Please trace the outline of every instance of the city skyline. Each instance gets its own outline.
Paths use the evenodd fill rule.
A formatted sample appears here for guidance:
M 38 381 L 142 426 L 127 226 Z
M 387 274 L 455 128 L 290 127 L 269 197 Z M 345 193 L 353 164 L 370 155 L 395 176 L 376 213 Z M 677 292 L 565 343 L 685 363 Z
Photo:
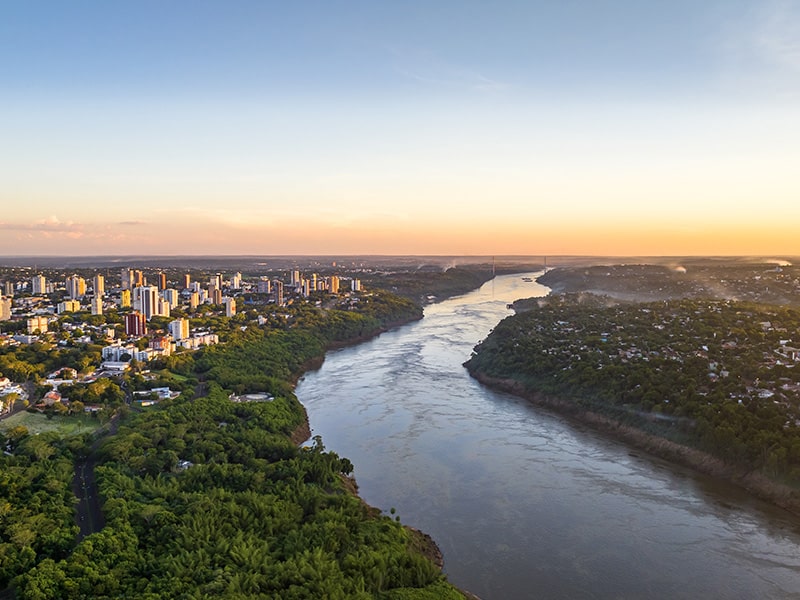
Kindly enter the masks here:
M 800 3 L 794 0 L 643 3 L 619 0 L 569 3 L 505 2 L 491 7 L 472 2 L 406 3 L 399 5 L 239 2 L 232 6 L 208 2 L 110 6 L 100 2 L 16 4 L 3 7 L 0 31 L 4 93 L 0 101 L 0 255 L 266 255 L 270 254 L 603 255 L 800 255 L 800 179 L 795 175 L 800 140 Z

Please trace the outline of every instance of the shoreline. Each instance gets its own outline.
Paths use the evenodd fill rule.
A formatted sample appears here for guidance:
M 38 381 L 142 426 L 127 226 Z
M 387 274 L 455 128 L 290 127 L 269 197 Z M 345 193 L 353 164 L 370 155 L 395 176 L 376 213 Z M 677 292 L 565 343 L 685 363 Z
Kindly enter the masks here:
M 302 365 L 300 373 L 293 377 L 291 382 L 293 393 L 300 379 L 307 372 L 319 369 L 323 365 L 326 355 L 330 351 L 357 345 L 375 338 L 386 332 L 420 320 L 425 317 L 422 313 L 419 317 L 388 323 L 369 333 L 361 335 L 346 341 L 333 342 L 327 345 L 322 354 L 307 361 Z M 403 526 L 410 534 L 410 546 L 433 563 L 440 572 L 446 577 L 444 570 L 444 556 L 435 540 L 428 534 L 414 527 L 404 524 Z M 295 445 L 299 446 L 311 438 L 312 433 L 307 410 L 295 393 L 295 398 L 303 411 L 303 422 L 291 433 L 290 438 Z M 354 478 L 342 476 L 346 490 L 358 499 L 371 514 L 378 515 L 384 513 L 381 509 L 365 502 L 358 492 L 358 486 Z M 466 600 L 481 600 L 478 596 L 458 588 L 448 580 L 449 585 L 458 590 Z
M 337 341 L 328 343 L 321 354 L 306 361 L 301 366 L 299 372 L 293 375 L 290 382 L 294 391 L 299 381 L 307 372 L 317 370 L 323 365 L 326 356 L 328 352 L 357 345 L 371 340 L 384 333 L 408 324 L 421 320 L 423 315 L 403 320 L 393 321 L 378 328 L 372 331 L 344 341 Z
M 769 479 L 760 473 L 724 461 L 708 453 L 643 431 L 583 408 L 566 399 L 547 395 L 524 387 L 521 383 L 512 379 L 495 378 L 480 372 L 468 370 L 471 376 L 485 386 L 520 397 L 538 406 L 550 409 L 562 416 L 588 426 L 601 433 L 651 455 L 735 485 L 759 499 L 770 503 L 790 513 L 796 517 L 800 517 L 800 491 Z

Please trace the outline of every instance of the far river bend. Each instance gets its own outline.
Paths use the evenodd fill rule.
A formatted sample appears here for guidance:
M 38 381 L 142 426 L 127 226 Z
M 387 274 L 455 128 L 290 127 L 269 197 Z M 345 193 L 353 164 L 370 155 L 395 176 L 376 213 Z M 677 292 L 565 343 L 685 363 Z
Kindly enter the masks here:
M 469 377 L 462 365 L 474 347 L 510 310 L 505 306 L 516 298 L 545 295 L 548 289 L 516 276 L 501 276 L 470 294 L 426 307 L 424 319 L 382 335 L 366 343 L 329 353 L 321 369 L 305 374 L 296 391 L 308 410 L 313 435 L 321 434 L 326 447 L 352 460 L 363 500 L 386 511 L 395 506 L 403 522 L 431 534 L 443 552 L 450 581 L 486 600 L 603 598 L 624 599 L 661 598 L 800 598 L 800 520 L 753 498 L 735 488 L 643 454 L 511 396 L 490 391 Z

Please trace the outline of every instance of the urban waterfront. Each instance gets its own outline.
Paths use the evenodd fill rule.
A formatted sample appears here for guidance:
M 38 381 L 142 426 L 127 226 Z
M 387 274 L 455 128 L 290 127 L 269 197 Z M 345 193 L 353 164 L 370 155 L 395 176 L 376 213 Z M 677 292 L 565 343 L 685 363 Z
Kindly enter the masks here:
M 308 410 L 313 434 L 322 436 L 325 447 L 353 460 L 362 498 L 386 511 L 394 507 L 405 523 L 430 533 L 444 552 L 446 570 L 452 582 L 488 600 L 510 598 L 719 598 L 795 598 L 800 588 L 800 520 L 733 487 L 643 454 L 511 396 L 495 393 L 471 379 L 461 365 L 475 344 L 510 310 L 505 306 L 516 298 L 545 295 L 548 289 L 514 275 L 499 277 L 475 292 L 427 307 L 425 318 L 360 345 L 330 353 L 322 367 L 301 379 L 296 392 Z

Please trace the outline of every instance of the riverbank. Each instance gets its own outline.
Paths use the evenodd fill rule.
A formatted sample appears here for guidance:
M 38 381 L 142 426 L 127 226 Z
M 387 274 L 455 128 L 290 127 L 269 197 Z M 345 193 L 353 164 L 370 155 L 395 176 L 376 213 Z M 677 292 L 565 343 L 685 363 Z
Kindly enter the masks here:
M 380 327 L 365 334 L 343 341 L 331 342 L 327 344 L 323 353 L 304 362 L 299 372 L 292 377 L 292 387 L 296 388 L 299 379 L 307 372 L 319 369 L 323 365 L 326 354 L 330 351 L 353 346 L 363 343 L 393 329 L 421 320 L 423 315 L 417 317 L 399 320 L 384 324 Z M 306 408 L 300 403 L 303 409 L 303 421 L 290 435 L 291 442 L 299 446 L 311 438 L 311 429 Z
M 769 479 L 760 473 L 731 464 L 700 450 L 653 435 L 594 412 L 584 409 L 567 399 L 547 395 L 527 388 L 521 383 L 512 379 L 495 378 L 471 369 L 470 375 L 487 387 L 523 398 L 534 404 L 554 411 L 576 422 L 587 425 L 611 437 L 652 455 L 695 470 L 706 475 L 720 479 L 741 487 L 756 497 L 769 502 L 800 517 L 800 491 Z
M 342 341 L 337 341 L 328 343 L 323 354 L 312 358 L 303 363 L 299 373 L 292 377 L 292 385 L 295 389 L 298 382 L 305 373 L 318 369 L 323 365 L 327 352 L 354 346 L 371 340 L 386 332 L 423 319 L 424 315 L 420 314 L 417 316 L 385 323 L 379 327 L 364 334 Z M 408 525 L 403 525 L 410 536 L 409 550 L 426 558 L 444 575 L 444 555 L 436 542 L 429 534 Z M 370 515 L 377 517 L 382 513 L 381 509 L 365 502 L 358 492 L 358 486 L 353 476 L 340 476 L 344 489 L 358 499 Z M 303 421 L 290 435 L 291 442 L 298 446 L 309 440 L 312 433 L 306 407 L 300 402 L 303 412 Z M 439 591 L 443 594 L 451 594 L 454 589 L 467 600 L 480 600 L 479 597 L 467 591 L 459 589 L 448 582 Z

